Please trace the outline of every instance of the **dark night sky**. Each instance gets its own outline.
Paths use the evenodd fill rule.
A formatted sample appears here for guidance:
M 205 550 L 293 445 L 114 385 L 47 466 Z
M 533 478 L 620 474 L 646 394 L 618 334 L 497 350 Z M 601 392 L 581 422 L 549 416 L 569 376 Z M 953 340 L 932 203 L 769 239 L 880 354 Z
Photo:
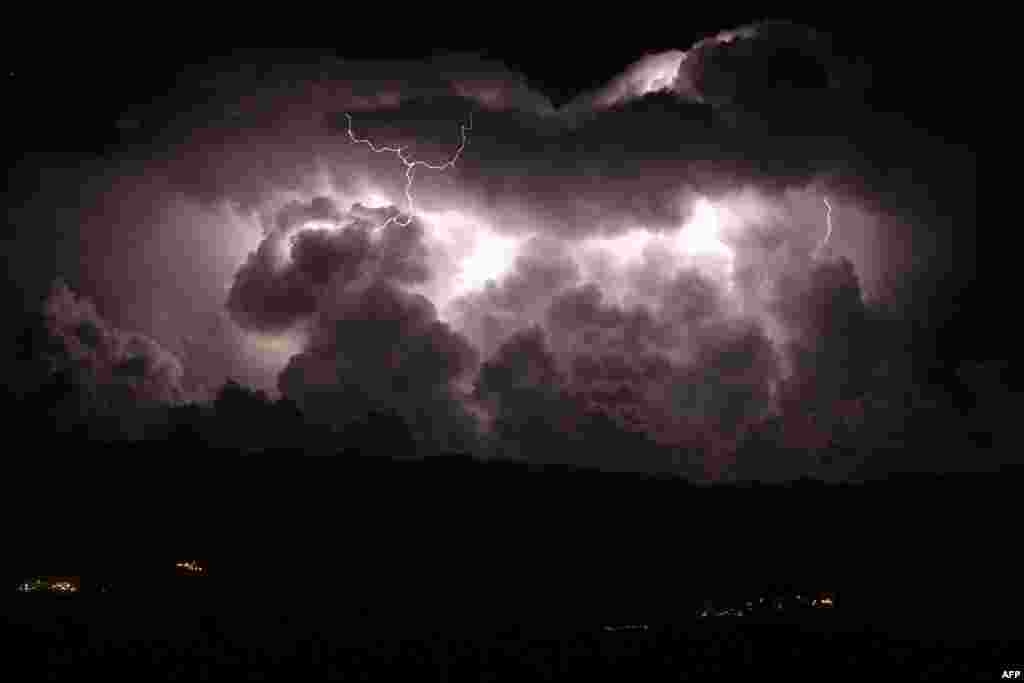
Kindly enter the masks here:
M 956 33 L 946 18 L 899 24 L 847 19 L 794 17 L 828 35 L 826 61 L 808 62 L 806 28 L 764 29 L 737 40 L 705 43 L 671 94 L 632 96 L 602 109 L 600 95 L 642 57 L 689 49 L 702 39 L 752 23 L 749 15 L 601 21 L 587 29 L 553 23 L 499 45 L 464 35 L 447 49 L 423 49 L 402 30 L 380 42 L 349 26 L 336 48 L 212 50 L 173 44 L 65 43 L 42 56 L 7 54 L 5 86 L 12 106 L 8 273 L 15 307 L 36 308 L 57 275 L 97 307 L 90 313 L 66 291 L 50 303 L 51 327 L 94 394 L 128 376 L 135 400 L 164 404 L 201 396 L 229 376 L 296 401 L 309 419 L 335 420 L 338 404 L 356 413 L 385 406 L 413 424 L 418 443 L 475 444 L 514 453 L 549 442 L 544 434 L 606 428 L 653 439 L 662 452 L 698 449 L 705 476 L 735 469 L 739 478 L 856 477 L 865 457 L 902 425 L 961 419 L 951 430 L 961 436 L 992 430 L 1004 392 L 991 363 L 963 380 L 970 361 L 1000 361 L 983 308 L 995 290 L 977 282 L 974 124 L 949 52 Z M 453 206 L 469 210 L 517 251 L 494 273 L 495 288 L 448 289 L 463 236 L 435 242 L 440 217 L 367 237 L 385 214 L 360 214 L 353 202 L 371 204 L 366 183 L 403 211 L 400 161 L 350 143 L 338 103 L 348 97 L 413 92 L 419 98 L 396 107 L 352 105 L 369 136 L 417 144 L 435 159 L 450 153 L 457 125 L 471 108 L 477 112 L 465 155 L 455 170 L 416 176 L 433 217 Z M 640 223 L 653 233 L 675 234 L 702 196 L 740 217 L 730 237 L 734 290 L 707 274 L 698 251 L 696 270 L 658 260 L 610 274 L 593 264 L 630 246 L 608 241 Z M 862 455 L 806 461 L 785 454 L 750 465 L 743 453 L 814 448 L 819 437 Z M 824 223 L 823 193 L 838 206 L 833 251 L 822 261 L 810 257 Z M 965 462 L 900 462 L 865 465 L 874 474 L 892 469 L 961 469 Z M 309 187 L 315 157 L 328 158 L 335 194 Z M 340 99 L 318 99 L 309 83 L 351 86 Z M 273 264 L 288 230 L 296 238 L 288 264 Z M 344 216 L 355 220 L 343 233 L 309 230 Z M 588 265 L 581 244 L 605 244 L 605 258 Z M 482 105 L 495 82 L 503 89 L 497 111 Z M 916 436 L 905 425 L 897 430 L 905 451 Z M 100 340 L 83 346 L 83 318 Z M 459 98 L 444 81 L 477 93 Z M 993 455 L 969 456 L 991 468 Z M 545 99 L 559 116 L 541 115 Z

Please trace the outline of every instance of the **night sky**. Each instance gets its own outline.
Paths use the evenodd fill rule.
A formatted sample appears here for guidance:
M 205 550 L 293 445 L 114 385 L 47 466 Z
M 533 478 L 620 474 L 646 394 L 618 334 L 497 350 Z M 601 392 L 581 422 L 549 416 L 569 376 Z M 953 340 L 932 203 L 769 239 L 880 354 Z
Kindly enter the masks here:
M 698 481 L 860 480 L 905 471 L 994 470 L 1016 458 L 1000 436 L 1008 402 L 1006 366 L 984 305 L 999 290 L 978 285 L 974 150 L 957 50 L 947 28 L 830 20 L 762 21 L 724 16 L 675 23 L 654 17 L 582 33 L 547 30 L 501 47 L 424 49 L 402 39 L 345 41 L 335 48 L 214 50 L 98 41 L 88 49 L 56 46 L 46 57 L 8 54 L 5 86 L 12 111 L 5 293 L 20 328 L 42 325 L 45 335 L 19 335 L 8 396 L 28 407 L 59 376 L 69 400 L 47 413 L 50 429 L 75 431 L 90 442 L 160 440 L 182 410 L 197 405 L 224 447 L 251 440 L 245 427 L 276 406 L 294 410 L 294 440 L 374 441 L 383 414 L 407 436 L 405 449 L 423 455 L 454 452 L 610 469 L 673 472 Z

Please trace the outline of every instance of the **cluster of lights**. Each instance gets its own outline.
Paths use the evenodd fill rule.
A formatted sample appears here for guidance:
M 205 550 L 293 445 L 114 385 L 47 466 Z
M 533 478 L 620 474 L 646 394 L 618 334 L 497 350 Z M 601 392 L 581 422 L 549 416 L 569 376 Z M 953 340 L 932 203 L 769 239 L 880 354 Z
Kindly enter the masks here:
M 195 561 L 180 561 L 176 563 L 177 567 L 191 573 L 204 573 L 205 569 L 202 565 Z
M 698 617 L 705 618 L 710 616 L 725 617 L 741 617 L 765 609 L 781 612 L 794 603 L 797 608 L 809 606 L 815 608 L 834 608 L 834 598 L 828 594 L 823 594 L 818 598 L 811 600 L 806 595 L 796 594 L 791 602 L 789 598 L 781 598 L 767 599 L 763 597 L 758 598 L 756 606 L 754 601 L 746 601 L 742 607 L 715 608 L 710 606 L 698 611 Z
M 55 593 L 73 593 L 78 592 L 79 588 L 75 582 L 67 580 L 59 580 L 53 581 L 41 578 L 34 579 L 25 581 L 18 586 L 18 592 L 42 592 L 48 590 Z
M 44 590 L 49 586 L 45 581 L 38 579 L 32 580 L 26 581 L 19 585 L 18 590 L 21 592 L 32 592 Z
M 607 625 L 603 627 L 605 631 L 613 632 L 628 631 L 644 631 L 648 630 L 648 626 L 645 624 L 630 624 L 624 625 L 617 626 Z
M 724 608 L 726 609 L 713 610 L 705 609 L 700 612 L 701 617 L 715 616 L 722 617 L 731 617 L 729 616 L 742 617 L 745 615 L 745 610 L 734 608 Z

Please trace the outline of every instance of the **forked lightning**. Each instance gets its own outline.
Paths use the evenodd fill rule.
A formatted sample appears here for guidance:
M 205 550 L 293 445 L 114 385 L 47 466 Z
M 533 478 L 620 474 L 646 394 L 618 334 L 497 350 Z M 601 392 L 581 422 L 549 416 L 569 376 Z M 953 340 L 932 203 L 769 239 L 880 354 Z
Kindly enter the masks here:
M 454 154 L 448 161 L 440 164 L 433 164 L 423 161 L 407 159 L 405 147 L 378 147 L 370 139 L 358 138 L 354 135 L 352 115 L 345 113 L 348 123 L 348 135 L 354 143 L 367 145 L 372 151 L 377 153 L 386 152 L 395 154 L 404 165 L 406 169 L 406 184 L 405 193 L 407 201 L 407 213 L 404 217 L 399 213 L 385 221 L 382 227 L 387 225 L 393 221 L 404 228 L 411 223 L 415 209 L 414 199 L 412 190 L 415 170 L 418 167 L 441 171 L 446 170 L 454 166 L 466 146 L 468 141 L 467 132 L 472 130 L 472 112 L 469 116 L 469 123 L 460 125 L 461 142 Z

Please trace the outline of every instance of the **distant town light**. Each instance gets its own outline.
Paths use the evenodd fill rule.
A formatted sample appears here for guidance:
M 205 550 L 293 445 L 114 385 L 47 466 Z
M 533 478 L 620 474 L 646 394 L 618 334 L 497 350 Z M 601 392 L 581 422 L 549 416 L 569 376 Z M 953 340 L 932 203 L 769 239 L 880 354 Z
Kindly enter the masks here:
M 206 573 L 205 567 L 197 561 L 191 560 L 189 561 L 182 561 L 176 562 L 176 567 L 189 573 L 198 574 Z
M 619 631 L 632 631 L 639 630 L 646 631 L 649 627 L 645 624 L 630 624 L 628 625 L 614 626 L 610 625 L 606 625 L 602 628 L 606 631 L 614 632 Z
M 56 593 L 74 593 L 79 591 L 79 582 L 77 577 L 66 578 L 60 577 L 35 577 L 35 578 L 24 581 L 16 588 L 20 592 L 41 592 L 48 591 Z

